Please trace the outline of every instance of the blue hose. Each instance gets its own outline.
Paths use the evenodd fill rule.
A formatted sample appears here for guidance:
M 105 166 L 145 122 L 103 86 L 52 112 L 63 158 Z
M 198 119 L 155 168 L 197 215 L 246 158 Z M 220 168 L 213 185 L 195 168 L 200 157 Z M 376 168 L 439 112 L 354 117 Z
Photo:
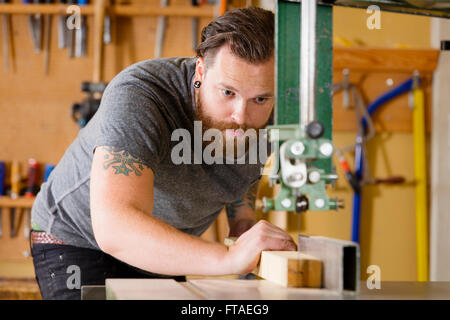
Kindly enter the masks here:
M 363 189 L 359 188 L 359 192 L 355 192 L 353 196 L 353 210 L 352 233 L 352 241 L 359 243 L 360 235 L 360 222 L 361 200 L 361 195 Z M 362 144 L 356 144 L 355 149 L 355 177 L 359 184 L 362 179 Z
M 413 88 L 414 82 L 414 78 L 411 78 L 389 91 L 385 93 L 380 96 L 367 107 L 368 114 L 371 116 L 376 110 L 387 102 L 404 93 L 409 91 Z M 361 210 L 362 192 L 358 193 L 360 194 L 355 193 L 353 197 L 353 205 L 352 228 L 352 241 L 359 243 L 360 239 L 360 218 Z M 361 144 L 357 144 L 355 148 L 355 175 L 360 183 L 362 179 L 363 167 L 363 152 Z M 367 122 L 365 118 L 363 118 L 362 124 L 365 133 L 367 126 Z

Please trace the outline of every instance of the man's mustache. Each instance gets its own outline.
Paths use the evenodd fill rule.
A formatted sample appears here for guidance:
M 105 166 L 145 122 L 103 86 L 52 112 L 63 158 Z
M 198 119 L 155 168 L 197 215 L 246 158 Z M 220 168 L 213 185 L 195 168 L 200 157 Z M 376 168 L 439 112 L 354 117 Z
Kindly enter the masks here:
M 220 131 L 231 130 L 241 130 L 245 132 L 248 128 L 248 126 L 244 126 L 233 123 L 219 122 L 214 122 L 214 124 L 205 126 L 209 129 L 215 129 Z

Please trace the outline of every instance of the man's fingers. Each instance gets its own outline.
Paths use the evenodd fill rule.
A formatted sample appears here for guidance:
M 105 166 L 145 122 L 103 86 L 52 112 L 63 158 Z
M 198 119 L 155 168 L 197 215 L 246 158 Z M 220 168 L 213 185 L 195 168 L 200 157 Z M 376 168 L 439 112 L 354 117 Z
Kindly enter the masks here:
M 271 237 L 264 237 L 261 239 L 259 244 L 260 246 L 261 251 L 267 250 L 278 251 L 276 250 L 283 251 L 295 251 L 297 250 L 297 246 L 291 239 L 279 238 L 274 237 L 270 236 Z
M 285 231 L 279 227 L 270 223 L 265 220 L 260 220 L 258 223 L 253 226 L 254 227 L 258 228 L 263 231 L 266 232 L 271 232 L 283 234 L 287 234 L 286 231 Z
M 273 238 L 282 239 L 286 240 L 293 241 L 292 237 L 288 234 L 284 232 L 282 233 L 270 231 L 268 232 L 264 232 L 262 235 L 269 238 Z

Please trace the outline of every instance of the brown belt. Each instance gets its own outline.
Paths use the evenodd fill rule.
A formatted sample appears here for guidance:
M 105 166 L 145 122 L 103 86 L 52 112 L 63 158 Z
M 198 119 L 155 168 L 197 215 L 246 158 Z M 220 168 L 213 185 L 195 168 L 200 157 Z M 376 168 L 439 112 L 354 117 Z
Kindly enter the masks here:
M 45 232 L 37 231 L 32 231 L 31 234 L 31 240 L 33 244 L 54 244 L 67 245 L 67 244 L 57 239 L 51 235 Z

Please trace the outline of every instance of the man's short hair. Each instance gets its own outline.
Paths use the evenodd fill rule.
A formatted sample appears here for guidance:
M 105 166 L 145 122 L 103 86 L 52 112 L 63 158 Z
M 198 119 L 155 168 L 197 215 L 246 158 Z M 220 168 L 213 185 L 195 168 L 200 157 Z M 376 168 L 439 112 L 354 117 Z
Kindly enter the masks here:
M 256 7 L 234 9 L 218 17 L 202 29 L 201 42 L 196 49 L 198 57 L 203 57 L 207 67 L 213 64 L 214 58 L 217 52 L 224 44 L 228 44 L 231 50 L 234 55 L 247 61 L 256 64 L 265 62 L 270 59 L 274 51 L 274 14 L 270 11 Z

